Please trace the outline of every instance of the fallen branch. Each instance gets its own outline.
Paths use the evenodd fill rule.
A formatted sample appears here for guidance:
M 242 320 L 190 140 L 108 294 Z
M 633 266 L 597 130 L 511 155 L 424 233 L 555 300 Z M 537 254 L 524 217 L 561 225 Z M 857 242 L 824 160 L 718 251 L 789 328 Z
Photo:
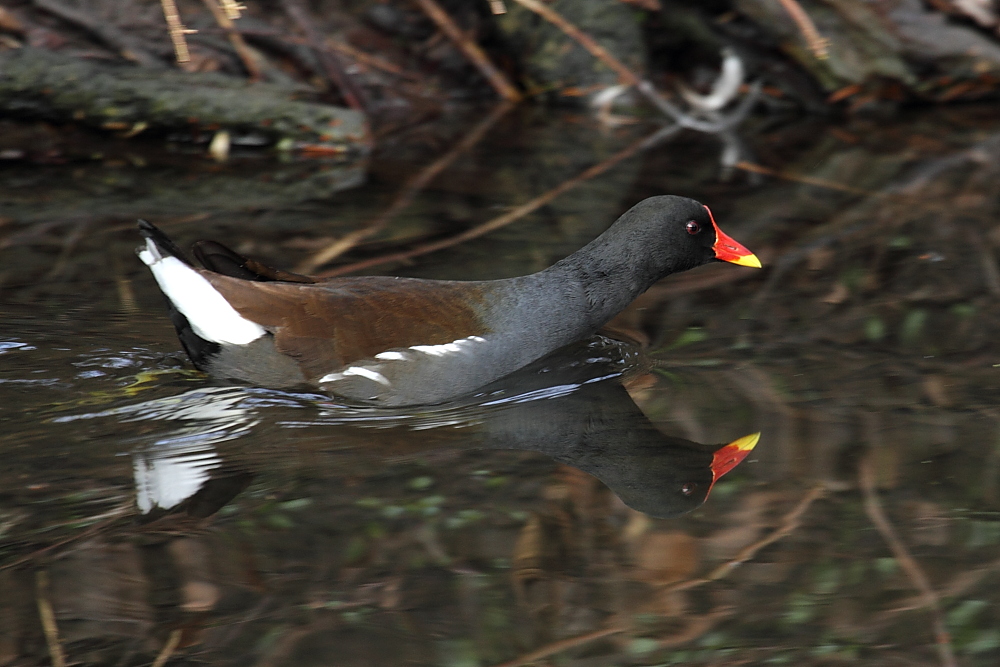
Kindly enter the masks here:
M 388 263 L 404 261 L 426 254 L 454 246 L 494 231 L 512 223 L 534 211 L 582 183 L 605 172 L 613 166 L 637 153 L 658 143 L 681 129 L 679 125 L 672 125 L 634 143 L 612 156 L 532 200 L 513 209 L 509 212 L 459 234 L 437 241 L 420 245 L 412 249 L 380 256 L 337 267 L 319 274 L 319 277 L 334 277 Z
M 487 55 L 476 42 L 468 37 L 435 0 L 415 0 L 422 10 L 471 62 L 487 80 L 501 98 L 513 102 L 522 100 L 522 95 L 500 70 L 494 65 Z
M 937 648 L 942 665 L 946 667 L 957 667 L 957 663 L 949 634 L 944 623 L 939 600 L 926 575 L 915 559 L 911 556 L 884 512 L 876 490 L 874 467 L 870 455 L 864 457 L 859 464 L 858 478 L 860 487 L 864 495 L 864 506 L 866 513 L 890 548 L 899 563 L 923 598 L 924 606 L 928 607 L 931 613 Z
M 424 168 L 405 184 L 387 209 L 366 225 L 336 240 L 300 264 L 295 270 L 301 273 L 309 273 L 347 251 L 361 241 L 372 236 L 382 230 L 394 217 L 411 204 L 415 196 L 461 155 L 467 152 L 480 141 L 495 123 L 512 108 L 510 103 L 504 102 L 499 105 L 479 123 L 457 144 L 447 153 Z
M 122 57 L 147 67 L 164 67 L 164 63 L 153 54 L 138 46 L 133 39 L 105 21 L 86 13 L 78 8 L 68 6 L 57 0 L 33 0 L 33 4 L 47 12 L 90 33 L 106 45 L 119 53 Z
M 281 4 L 286 13 L 299 27 L 314 50 L 327 78 L 340 92 L 345 102 L 352 108 L 358 110 L 362 110 L 366 107 L 363 93 L 349 78 L 341 65 L 337 56 L 325 49 L 322 38 L 314 27 L 313 22 L 306 9 L 300 4 L 299 0 L 281 0 Z

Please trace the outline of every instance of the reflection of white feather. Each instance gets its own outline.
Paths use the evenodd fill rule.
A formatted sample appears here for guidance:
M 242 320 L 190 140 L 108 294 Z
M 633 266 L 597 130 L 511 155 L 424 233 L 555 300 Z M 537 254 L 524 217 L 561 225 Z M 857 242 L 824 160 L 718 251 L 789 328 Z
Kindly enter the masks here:
M 242 317 L 206 279 L 191 267 L 174 256 L 163 256 L 151 239 L 147 239 L 146 248 L 138 253 L 139 257 L 151 270 L 160 288 L 177 309 L 186 317 L 196 335 L 214 343 L 242 345 L 249 343 L 267 333 L 261 326 Z
M 205 449 L 193 448 L 187 451 L 148 452 L 135 455 L 133 462 L 133 467 L 136 490 L 136 501 L 141 513 L 146 514 L 155 508 L 170 509 L 192 496 L 209 480 L 211 470 L 220 466 L 221 461 L 212 448 Z
M 745 77 L 744 63 L 732 49 L 723 49 L 723 61 L 720 74 L 714 83 L 711 92 L 707 95 L 701 95 L 685 86 L 678 87 L 685 100 L 695 108 L 704 111 L 716 111 L 721 109 L 731 102 L 737 95 Z

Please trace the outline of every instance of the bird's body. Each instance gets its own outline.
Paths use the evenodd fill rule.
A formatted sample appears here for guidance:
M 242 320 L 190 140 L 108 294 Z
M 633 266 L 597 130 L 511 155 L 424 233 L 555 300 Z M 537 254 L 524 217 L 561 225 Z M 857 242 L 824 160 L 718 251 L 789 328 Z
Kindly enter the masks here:
M 183 344 L 196 366 L 212 375 L 275 388 L 313 387 L 349 399 L 388 405 L 435 403 L 470 392 L 560 347 L 593 333 L 662 276 L 719 259 L 760 266 L 753 255 L 720 232 L 704 206 L 681 197 L 656 197 L 637 204 L 591 244 L 540 273 L 504 280 L 464 282 L 369 276 L 322 280 L 273 270 L 210 242 L 194 248 L 205 268 L 195 268 L 159 230 L 145 222 L 139 225 L 148 242 L 139 252 L 171 304 L 171 316 Z

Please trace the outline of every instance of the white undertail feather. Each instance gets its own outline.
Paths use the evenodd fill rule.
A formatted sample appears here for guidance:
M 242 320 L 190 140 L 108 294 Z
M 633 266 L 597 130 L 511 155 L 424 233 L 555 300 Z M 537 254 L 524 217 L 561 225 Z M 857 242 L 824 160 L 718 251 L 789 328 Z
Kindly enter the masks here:
M 139 257 L 151 270 L 162 291 L 173 304 L 187 319 L 196 335 L 206 340 L 220 344 L 245 345 L 265 334 L 265 329 L 240 315 L 212 285 L 209 281 L 188 265 L 176 257 L 162 254 L 151 239 L 146 239 L 146 248 L 138 253 Z

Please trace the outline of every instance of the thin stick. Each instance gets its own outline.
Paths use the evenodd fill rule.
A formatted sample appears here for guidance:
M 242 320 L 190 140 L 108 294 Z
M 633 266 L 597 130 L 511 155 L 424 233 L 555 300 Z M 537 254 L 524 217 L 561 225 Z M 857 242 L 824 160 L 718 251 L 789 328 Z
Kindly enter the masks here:
M 185 36 L 187 34 L 193 34 L 197 32 L 196 30 L 188 29 L 184 26 L 180 18 L 176 3 L 172 0 L 161 0 L 161 4 L 170 35 L 174 47 L 177 63 L 185 63 L 191 60 Z
M 362 228 L 356 230 L 333 242 L 300 264 L 295 271 L 302 273 L 308 273 L 325 264 L 365 239 L 379 232 L 397 215 L 413 202 L 414 197 L 460 156 L 467 152 L 479 142 L 496 122 L 512 108 L 511 102 L 503 102 L 474 127 L 467 135 L 447 153 L 423 169 L 406 183 L 386 210 Z
M 163 667 L 173 654 L 180 642 L 182 631 L 181 629 L 175 629 L 170 634 L 167 641 L 152 664 L 152 667 Z
M 493 63 L 477 43 L 468 37 L 435 0 L 415 0 L 422 10 L 471 62 L 489 82 L 499 96 L 513 102 L 521 101 L 522 97 L 521 93 Z
M 817 59 L 824 60 L 829 58 L 829 40 L 819 34 L 818 30 L 810 17 L 796 0 L 779 0 L 783 7 L 797 26 L 806 41 L 809 48 Z
M 58 629 L 54 612 L 48 597 L 49 593 L 49 578 L 46 570 L 37 570 L 36 575 L 36 597 L 39 614 L 44 634 L 49 650 L 52 667 L 65 667 L 66 663 L 65 656 L 59 638 Z
M 681 129 L 678 124 L 662 129 L 654 134 L 635 142 L 618 153 L 530 201 L 513 209 L 509 212 L 459 234 L 434 242 L 423 244 L 409 250 L 385 255 L 341 266 L 319 274 L 320 277 L 338 276 L 383 264 L 404 261 L 426 254 L 450 247 L 481 236 L 506 226 L 543 206 L 565 192 L 606 171 L 616 164 L 649 147 Z
M 858 478 L 860 487 L 864 495 L 864 507 L 867 514 L 892 551 L 897 561 L 910 578 L 911 582 L 920 593 L 931 613 L 937 648 L 942 665 L 946 667 L 958 667 L 949 634 L 944 623 L 939 600 L 926 575 L 915 559 L 911 556 L 884 512 L 876 490 L 874 466 L 870 456 L 865 456 L 859 464 Z
M 226 5 L 227 1 L 236 14 L 235 18 L 239 18 L 239 8 L 230 0 L 204 0 L 204 4 L 208 7 L 216 21 L 227 35 L 230 42 L 246 68 L 252 81 L 259 81 L 262 77 L 260 68 L 257 59 L 246 43 L 233 22 L 233 17 Z
M 506 13 L 507 9 L 505 5 L 504 0 L 489 0 L 491 11 L 494 15 L 501 15 Z

